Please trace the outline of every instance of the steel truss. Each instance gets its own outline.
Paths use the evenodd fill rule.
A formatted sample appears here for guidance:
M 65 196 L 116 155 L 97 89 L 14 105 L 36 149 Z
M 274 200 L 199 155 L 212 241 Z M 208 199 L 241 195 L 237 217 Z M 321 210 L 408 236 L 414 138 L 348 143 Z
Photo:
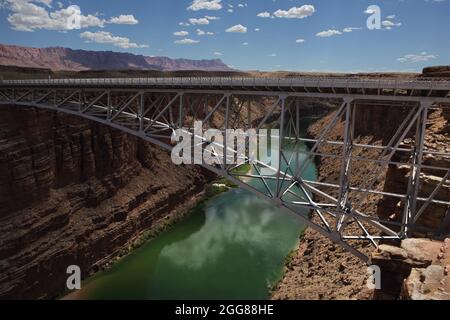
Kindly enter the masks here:
M 30 85 L 26 83 L 10 85 L 3 83 L 0 87 L 0 104 L 42 108 L 81 117 L 104 124 L 134 135 L 170 151 L 174 148 L 171 138 L 176 129 L 181 129 L 194 137 L 193 152 L 201 145 L 201 150 L 223 160 L 216 164 L 200 163 L 203 167 L 228 179 L 281 209 L 349 251 L 367 263 L 368 259 L 359 249 L 358 242 L 368 242 L 376 246 L 379 240 L 407 238 L 416 233 L 432 236 L 442 236 L 450 222 L 450 200 L 439 196 L 441 190 L 449 183 L 450 167 L 425 163 L 424 158 L 428 156 L 450 161 L 450 152 L 448 147 L 443 150 L 431 150 L 426 148 L 425 140 L 429 113 L 437 108 L 448 108 L 450 101 L 448 94 L 435 97 L 430 95 L 430 91 L 422 90 L 424 96 L 413 96 L 419 91 L 412 89 L 408 95 L 397 96 L 395 89 L 390 94 L 370 95 L 360 92 L 317 89 L 313 92 L 275 91 L 246 88 L 220 88 L 194 89 L 143 87 L 90 86 Z M 194 121 L 203 121 L 203 129 L 217 129 L 224 133 L 226 129 L 260 130 L 269 126 L 278 128 L 281 146 L 278 156 L 279 162 L 277 166 L 259 161 L 251 164 L 251 170 L 245 174 L 235 170 L 245 163 L 250 164 L 250 159 L 244 154 L 238 154 L 234 147 L 227 145 L 227 141 L 211 141 L 194 133 Z M 361 109 L 381 105 L 406 110 L 406 115 L 387 143 L 364 143 L 360 141 L 355 128 L 357 114 Z M 318 138 L 306 138 L 300 133 L 305 131 L 301 121 L 306 103 L 324 100 L 336 105 L 335 112 Z M 369 196 L 396 198 L 403 206 L 403 216 L 401 220 L 382 219 L 372 212 L 365 212 L 359 205 Z M 410 171 L 407 187 L 404 193 L 385 192 L 379 185 L 380 178 L 384 178 L 387 166 L 406 166 Z M 304 173 L 316 158 L 334 158 L 339 168 L 339 177 L 333 180 L 316 181 Z M 430 205 L 448 208 L 437 231 L 429 228 L 420 223 L 426 218 L 426 210 Z M 422 194 L 423 170 L 437 172 L 441 179 L 430 194 Z M 353 167 L 358 162 L 365 162 L 370 170 L 364 185 L 352 183 Z M 343 126 L 344 133 L 341 140 L 330 139 L 330 133 L 339 125 Z M 377 156 L 365 156 L 364 150 L 377 151 Z M 272 170 L 273 174 L 262 174 L 262 168 Z M 307 143 L 310 148 L 302 148 L 298 142 Z M 238 164 L 232 163 L 231 159 L 243 160 Z M 411 143 L 405 146 L 404 142 L 407 137 Z

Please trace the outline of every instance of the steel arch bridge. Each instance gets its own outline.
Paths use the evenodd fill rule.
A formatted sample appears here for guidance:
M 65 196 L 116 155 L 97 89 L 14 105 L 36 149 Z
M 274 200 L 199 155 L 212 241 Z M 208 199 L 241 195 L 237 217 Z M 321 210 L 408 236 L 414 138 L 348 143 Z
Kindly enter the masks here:
M 425 142 L 427 122 L 432 111 L 450 108 L 450 81 L 437 79 L 411 80 L 379 80 L 355 78 L 144 78 L 140 79 L 110 79 L 10 80 L 0 81 L 0 104 L 41 108 L 70 114 L 101 123 L 134 135 L 170 151 L 175 147 L 171 139 L 175 130 L 181 129 L 193 137 L 203 152 L 209 147 L 210 153 L 225 161 L 217 164 L 200 163 L 203 167 L 230 180 L 286 212 L 367 262 L 368 258 L 356 247 L 356 243 L 362 241 L 376 245 L 382 239 L 404 239 L 418 233 L 431 237 L 443 236 L 450 225 L 450 195 L 442 196 L 442 191 L 448 184 L 450 176 L 450 148 L 434 149 L 428 148 Z M 274 166 L 262 162 L 252 163 L 248 174 L 235 170 L 243 164 L 230 164 L 229 157 L 244 159 L 244 163 L 250 163 L 249 159 L 224 142 L 210 141 L 195 134 L 194 121 L 203 121 L 203 129 L 212 128 L 223 132 L 227 129 L 259 129 L 277 126 L 282 147 L 278 151 L 278 165 Z M 385 112 L 403 111 L 396 130 L 381 144 L 370 144 L 359 141 L 355 131 L 359 113 L 365 108 L 385 106 Z M 319 102 L 335 105 L 335 112 L 316 139 L 305 139 L 300 133 L 304 130 L 301 119 L 305 105 Z M 372 213 L 364 212 L 360 205 L 367 195 L 393 198 L 402 205 L 402 214 L 399 220 L 384 219 Z M 315 181 L 306 179 L 303 174 L 308 164 L 316 158 L 334 158 L 340 173 L 337 181 Z M 386 192 L 375 185 L 385 173 L 388 165 L 407 167 L 408 181 L 403 193 Z M 352 165 L 358 161 L 366 163 L 369 170 L 365 183 L 358 185 L 352 183 Z M 427 209 L 433 206 L 444 208 L 444 214 L 437 229 L 427 226 Z M 439 177 L 431 192 L 423 193 L 424 171 L 432 171 Z M 285 145 L 298 141 L 309 144 L 310 148 L 303 151 L 295 143 L 294 152 L 287 152 Z M 330 133 L 340 123 L 343 127 L 342 139 L 329 139 Z M 362 150 L 376 151 L 376 157 L 363 156 Z M 272 170 L 273 174 L 263 173 L 262 168 Z M 258 181 L 261 187 L 256 187 L 251 181 Z M 438 160 L 432 162 L 426 161 L 431 157 Z M 323 146 L 332 146 L 325 152 Z M 410 142 L 405 145 L 406 137 Z

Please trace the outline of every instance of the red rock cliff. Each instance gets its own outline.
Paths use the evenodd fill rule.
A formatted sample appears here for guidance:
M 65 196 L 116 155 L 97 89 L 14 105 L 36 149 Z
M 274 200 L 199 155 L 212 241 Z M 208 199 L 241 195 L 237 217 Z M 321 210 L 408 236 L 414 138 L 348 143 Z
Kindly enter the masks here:
M 201 192 L 207 179 L 199 167 L 174 166 L 168 154 L 134 137 L 86 120 L 42 110 L 8 107 L 1 107 L 0 115 L 0 298 L 50 298 L 64 291 L 67 265 L 74 264 L 80 265 L 84 276 L 96 269 L 98 261 L 123 248 L 132 238 L 179 209 L 182 204 Z

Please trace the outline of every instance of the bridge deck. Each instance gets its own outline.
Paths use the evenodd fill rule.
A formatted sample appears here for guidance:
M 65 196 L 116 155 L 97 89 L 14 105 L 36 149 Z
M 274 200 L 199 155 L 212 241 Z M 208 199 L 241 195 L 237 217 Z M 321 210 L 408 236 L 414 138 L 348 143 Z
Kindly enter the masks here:
M 25 87 L 84 88 L 122 88 L 165 89 L 190 90 L 194 89 L 211 90 L 269 91 L 311 93 L 348 94 L 377 95 L 392 95 L 422 97 L 448 97 L 450 93 L 450 79 L 435 79 L 413 80 L 389 79 L 331 78 L 316 77 L 294 78 L 268 78 L 248 77 L 244 78 L 236 77 L 229 78 L 217 77 L 185 77 L 181 78 L 112 78 L 90 79 L 48 79 L 26 80 L 6 80 L 0 81 L 0 87 Z

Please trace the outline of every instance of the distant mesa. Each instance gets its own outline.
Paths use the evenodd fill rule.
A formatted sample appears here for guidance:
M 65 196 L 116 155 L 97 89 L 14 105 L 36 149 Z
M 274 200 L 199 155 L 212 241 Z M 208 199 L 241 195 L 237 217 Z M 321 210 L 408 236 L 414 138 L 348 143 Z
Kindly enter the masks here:
M 433 67 L 428 67 L 423 69 L 423 73 L 422 73 L 424 77 L 429 77 L 446 78 L 450 78 L 450 66 L 431 66 Z
M 173 59 L 166 57 L 155 57 L 108 51 L 97 51 L 75 50 L 61 47 L 35 48 L 0 44 L 0 65 L 48 69 L 55 71 L 75 71 L 98 70 L 125 70 L 129 69 L 140 70 L 167 71 L 181 71 L 185 70 L 200 71 L 236 71 L 229 67 L 219 59 L 207 60 Z

